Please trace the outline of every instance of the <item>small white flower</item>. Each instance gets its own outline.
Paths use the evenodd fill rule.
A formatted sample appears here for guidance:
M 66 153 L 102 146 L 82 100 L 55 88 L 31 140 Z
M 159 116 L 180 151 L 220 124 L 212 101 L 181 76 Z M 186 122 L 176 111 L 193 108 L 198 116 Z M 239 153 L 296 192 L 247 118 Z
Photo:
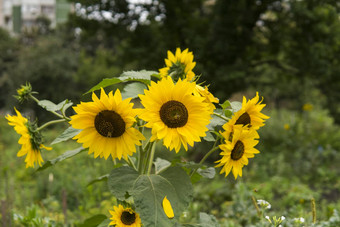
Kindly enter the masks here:
M 265 217 L 268 221 L 270 218 L 269 216 L 265 216 Z
M 300 222 L 303 223 L 305 222 L 305 219 L 302 217 L 300 217 Z
M 270 209 L 271 208 L 271 204 L 268 202 L 264 200 L 259 199 L 258 201 L 257 199 L 257 203 L 262 207 L 266 209 Z
M 281 216 L 281 219 L 282 221 L 286 219 L 285 218 L 284 216 Z

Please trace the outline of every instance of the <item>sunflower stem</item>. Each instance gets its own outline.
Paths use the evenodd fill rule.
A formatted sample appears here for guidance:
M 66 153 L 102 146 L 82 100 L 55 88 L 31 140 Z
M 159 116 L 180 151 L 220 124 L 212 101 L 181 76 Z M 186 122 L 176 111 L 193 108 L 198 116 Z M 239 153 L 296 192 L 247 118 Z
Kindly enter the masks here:
M 37 127 L 37 131 L 39 131 L 50 125 L 58 123 L 64 122 L 67 120 L 65 119 L 59 119 L 57 120 L 53 120 L 48 122 L 44 124 L 38 128 Z
M 152 144 L 151 146 L 151 150 L 150 152 L 151 154 L 148 160 L 149 164 L 148 162 L 148 168 L 147 175 L 150 175 L 152 167 L 154 156 L 156 148 L 155 144 Z
M 144 149 L 145 149 L 144 152 L 145 153 L 147 154 L 146 158 L 143 162 L 144 165 L 143 170 L 143 174 L 147 173 L 150 157 L 150 155 L 154 142 L 149 142 Z
M 128 160 L 127 161 L 130 167 L 131 166 L 132 167 L 137 171 L 137 169 L 133 161 L 130 156 L 128 156 Z
M 217 113 L 214 113 L 212 114 L 226 121 L 229 121 L 231 119 L 224 116 Z
M 213 147 L 202 159 L 199 163 L 199 165 L 203 164 L 203 162 L 216 150 L 220 148 L 217 146 L 216 145 L 216 141 Z M 190 177 L 193 177 L 194 173 L 195 174 L 199 167 L 196 167 L 191 174 Z

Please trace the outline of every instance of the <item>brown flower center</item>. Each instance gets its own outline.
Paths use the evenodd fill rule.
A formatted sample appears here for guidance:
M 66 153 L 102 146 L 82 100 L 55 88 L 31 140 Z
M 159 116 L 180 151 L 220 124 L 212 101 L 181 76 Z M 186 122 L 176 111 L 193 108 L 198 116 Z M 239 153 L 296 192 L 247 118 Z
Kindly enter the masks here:
M 127 211 L 123 211 L 121 215 L 121 219 L 122 223 L 126 225 L 130 225 L 134 224 L 136 220 L 136 216 L 134 212 L 131 213 Z
M 244 151 L 244 145 L 241 141 L 237 141 L 231 153 L 231 159 L 235 160 L 236 161 L 243 157 Z
M 113 138 L 114 137 L 118 137 L 122 135 L 125 131 L 125 123 L 124 121 L 119 114 L 114 111 L 104 110 L 96 115 L 94 124 L 96 129 L 99 134 L 105 137 Z
M 162 106 L 159 113 L 160 113 L 160 117 L 163 122 L 170 128 L 173 128 L 182 127 L 187 123 L 188 119 L 188 112 L 185 106 L 180 102 L 173 100 L 171 100 L 162 105 Z
M 251 119 L 248 113 L 246 112 L 242 114 L 237 120 L 235 124 L 240 124 L 244 126 L 247 125 L 249 125 L 250 128 L 251 124 L 250 126 L 251 122 Z

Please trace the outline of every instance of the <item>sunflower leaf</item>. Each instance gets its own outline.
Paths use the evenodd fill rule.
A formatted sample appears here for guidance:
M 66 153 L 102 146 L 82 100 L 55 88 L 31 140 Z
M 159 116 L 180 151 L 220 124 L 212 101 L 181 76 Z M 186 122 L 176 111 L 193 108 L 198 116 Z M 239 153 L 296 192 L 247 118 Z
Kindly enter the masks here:
M 207 178 L 211 179 L 214 178 L 216 172 L 215 169 L 216 168 L 210 167 L 206 168 L 200 168 L 197 170 L 198 174 L 199 174 L 204 177 Z
M 132 79 L 139 79 L 150 80 L 151 78 L 151 76 L 157 77 L 158 76 L 158 72 L 154 71 L 140 70 L 142 71 L 126 71 L 121 74 L 119 78 L 119 79 L 123 80 Z
M 202 138 L 205 139 L 203 140 L 210 142 L 215 141 L 215 139 L 212 134 L 213 133 L 207 132 L 206 131 L 206 136 Z
M 82 147 L 79 147 L 79 148 L 72 150 L 67 151 L 61 155 L 54 159 L 46 161 L 45 164 L 37 169 L 36 172 L 44 170 L 64 160 L 72 157 L 80 153 L 84 150 L 86 150 Z
M 71 126 L 68 128 L 60 135 L 55 139 L 52 141 L 51 145 L 66 141 L 72 138 L 78 134 L 81 130 L 77 129 L 75 129 Z
M 96 227 L 98 226 L 106 220 L 107 220 L 107 216 L 103 214 L 99 214 L 95 215 L 87 219 L 81 224 L 80 223 L 79 227 Z
M 99 177 L 97 177 L 97 178 L 90 181 L 86 186 L 89 186 L 95 183 L 103 181 L 107 181 L 108 179 L 109 174 L 104 174 L 106 175 L 103 175 Z
M 155 172 L 156 174 L 160 174 L 161 172 L 165 170 L 172 165 L 171 164 L 169 161 L 168 161 L 164 159 L 158 158 L 157 157 L 154 163 L 155 167 Z
M 118 199 L 122 200 L 126 200 L 125 199 L 126 192 L 131 193 L 135 180 L 139 177 L 139 173 L 132 168 L 127 166 L 122 166 L 111 171 L 108 177 L 108 185 L 109 189 L 114 196 Z
M 233 101 L 235 102 L 231 102 L 230 104 L 232 108 L 232 110 L 234 113 L 238 111 L 242 108 L 242 103 L 237 101 Z
M 122 94 L 123 99 L 130 98 L 134 98 L 138 97 L 139 94 L 144 94 L 144 89 L 147 89 L 147 87 L 146 85 L 142 83 L 134 82 L 135 83 L 130 83 L 125 86 L 123 91 Z
M 72 106 L 72 103 L 68 100 L 67 99 L 63 101 L 58 104 L 56 104 L 48 100 L 40 100 L 37 104 L 48 111 L 52 111 L 53 112 L 58 111 L 62 109 L 63 109 L 64 106 L 68 104 L 69 105 L 68 103 L 71 103 Z
M 220 227 L 220 226 L 216 218 L 212 215 L 207 214 L 202 212 L 199 213 L 200 226 L 203 227 Z

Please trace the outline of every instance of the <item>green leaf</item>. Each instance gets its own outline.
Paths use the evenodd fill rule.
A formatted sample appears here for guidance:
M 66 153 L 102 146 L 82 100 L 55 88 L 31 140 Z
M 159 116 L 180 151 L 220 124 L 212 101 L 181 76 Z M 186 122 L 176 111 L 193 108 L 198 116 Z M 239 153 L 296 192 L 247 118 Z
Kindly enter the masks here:
M 109 176 L 109 174 L 105 174 L 105 175 L 99 177 L 91 181 L 86 185 L 89 186 L 95 183 L 103 181 L 107 181 Z
M 107 219 L 105 220 L 96 227 L 109 227 L 109 223 L 112 221 L 109 219 Z
M 145 84 L 136 82 L 134 83 L 130 83 L 125 86 L 123 91 L 122 94 L 123 99 L 130 98 L 134 98 L 138 97 L 139 94 L 144 94 L 144 90 L 148 88 L 147 87 Z
M 232 102 L 230 103 L 232 108 L 232 110 L 234 113 L 238 111 L 242 108 L 242 103 L 237 101 Z
M 86 150 L 82 147 L 80 147 L 78 148 L 73 150 L 67 151 L 61 155 L 56 158 L 55 159 L 46 161 L 45 164 L 37 169 L 36 172 L 41 171 L 54 165 L 57 163 L 69 158 L 70 158 L 80 153 L 84 150 Z
M 209 125 L 207 126 L 209 130 L 210 130 L 214 131 L 216 127 L 224 125 L 226 122 L 226 120 L 224 120 L 217 116 L 213 115 L 212 114 L 212 119 L 210 121 Z M 216 109 L 214 112 L 218 114 L 223 115 L 223 110 L 221 109 Z
M 203 139 L 206 141 L 210 142 L 215 141 L 215 139 L 212 134 L 213 133 L 207 132 L 206 131 L 206 135 Z
M 104 222 L 103 221 L 107 219 L 107 216 L 102 214 L 99 214 L 95 215 L 85 220 L 84 223 L 80 224 L 79 227 L 96 227 L 100 225 L 100 224 Z
M 126 192 L 130 194 L 133 188 L 134 183 L 140 174 L 132 168 L 127 166 L 124 166 L 119 168 L 113 169 L 109 175 L 108 180 L 108 185 L 109 189 L 117 199 L 124 200 L 125 198 Z
M 142 71 L 129 71 L 123 72 L 119 78 L 119 79 L 123 80 L 132 79 L 140 79 L 149 80 L 150 82 L 151 76 L 157 77 L 158 76 L 158 72 L 154 71 L 140 70 Z
M 224 115 L 229 118 L 231 118 L 233 113 L 232 111 L 227 109 L 228 110 L 224 110 Z
M 87 94 L 100 89 L 102 87 L 104 88 L 105 87 L 119 83 L 123 82 L 122 81 L 121 79 L 115 78 L 106 78 L 104 79 L 99 83 L 93 87 L 88 91 L 84 94 Z
M 197 171 L 200 175 L 206 178 L 212 179 L 212 177 L 213 179 L 216 173 L 215 168 L 211 167 L 207 167 L 209 168 L 199 168 Z
M 200 226 L 203 227 L 220 227 L 220 226 L 216 218 L 212 215 L 207 214 L 202 212 L 199 213 Z
M 171 164 L 169 161 L 159 158 L 156 158 L 156 161 L 154 162 L 155 168 L 155 173 L 158 174 L 165 170 L 172 165 Z
M 73 103 L 66 99 L 58 104 L 56 104 L 48 100 L 40 100 L 37 104 L 48 111 L 52 111 L 53 112 L 58 111 L 64 109 L 66 110 L 69 107 L 73 105 Z M 66 109 L 65 107 L 66 105 Z
M 192 185 L 190 181 L 190 177 L 187 174 L 182 168 L 178 167 L 170 167 L 160 174 L 162 176 L 170 182 L 174 188 L 177 194 L 177 196 L 180 202 L 178 205 L 178 209 L 180 212 L 186 209 L 190 202 L 191 202 L 193 195 L 193 189 Z
M 140 175 L 135 182 L 133 189 L 132 194 L 136 208 L 136 212 L 138 212 L 142 220 L 143 226 L 147 227 L 174 226 L 174 219 L 169 219 L 164 212 L 162 205 L 162 201 L 166 195 L 171 204 L 175 214 L 175 218 L 178 219 L 180 213 L 178 209 L 180 202 L 177 196 L 177 194 L 172 184 L 168 180 L 161 176 L 152 174 L 153 175 Z
M 221 109 L 225 109 L 231 106 L 230 102 L 228 101 L 230 100 L 227 100 L 222 104 L 219 105 L 223 108 Z
M 72 138 L 78 134 L 81 130 L 77 129 L 75 129 L 71 126 L 68 128 L 60 135 L 55 139 L 53 141 L 51 144 L 51 145 L 66 141 Z

